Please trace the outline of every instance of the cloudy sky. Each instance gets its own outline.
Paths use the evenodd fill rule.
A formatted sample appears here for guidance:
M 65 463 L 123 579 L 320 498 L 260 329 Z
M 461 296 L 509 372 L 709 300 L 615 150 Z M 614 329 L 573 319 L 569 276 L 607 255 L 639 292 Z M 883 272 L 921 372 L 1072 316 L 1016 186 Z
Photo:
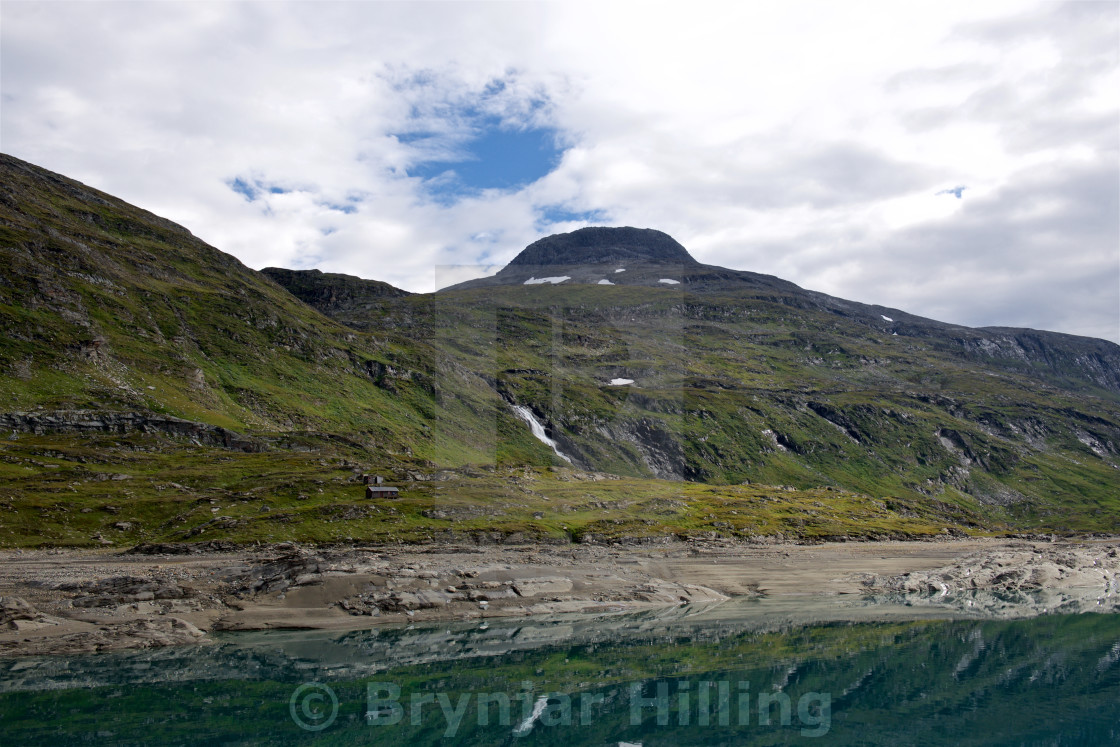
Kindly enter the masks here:
M 1119 2 L 1058 4 L 998 0 L 918 2 L 380 2 L 4 2 L 0 3 L 0 148 L 170 218 L 253 267 L 317 268 L 384 280 L 415 292 L 498 269 L 533 239 L 587 225 L 628 225 L 666 230 L 703 262 L 776 275 L 812 289 L 961 324 L 1036 327 L 1120 341 L 1120 127 Z

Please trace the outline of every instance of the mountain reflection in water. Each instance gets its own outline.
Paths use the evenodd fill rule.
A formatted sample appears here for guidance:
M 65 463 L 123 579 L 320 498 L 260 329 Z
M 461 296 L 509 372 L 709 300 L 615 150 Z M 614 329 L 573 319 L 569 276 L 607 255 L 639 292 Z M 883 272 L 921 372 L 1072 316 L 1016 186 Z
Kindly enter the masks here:
M 91 655 L 0 660 L 0 732 L 10 744 L 100 743 L 105 744 L 643 744 L 1107 744 L 1120 742 L 1120 620 L 1114 599 L 1089 590 L 1080 593 L 986 594 L 883 598 L 822 597 L 740 600 L 701 608 L 683 607 L 631 614 L 504 619 L 337 632 L 283 631 L 218 635 L 210 645 Z

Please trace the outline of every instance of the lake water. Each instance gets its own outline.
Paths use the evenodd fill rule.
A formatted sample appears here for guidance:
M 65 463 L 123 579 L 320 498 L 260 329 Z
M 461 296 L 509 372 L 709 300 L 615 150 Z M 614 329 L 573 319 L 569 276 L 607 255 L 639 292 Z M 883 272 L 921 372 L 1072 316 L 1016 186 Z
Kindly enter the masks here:
M 705 608 L 683 607 L 632 614 L 509 619 L 377 628 L 340 633 L 285 631 L 220 635 L 212 645 L 91 655 L 0 660 L 0 743 L 16 745 L 108 744 L 537 745 L 707 745 L 769 744 L 920 745 L 1100 745 L 1120 743 L 1120 619 L 1114 599 L 1085 594 L 1001 597 L 992 594 L 930 598 L 827 598 L 738 600 Z

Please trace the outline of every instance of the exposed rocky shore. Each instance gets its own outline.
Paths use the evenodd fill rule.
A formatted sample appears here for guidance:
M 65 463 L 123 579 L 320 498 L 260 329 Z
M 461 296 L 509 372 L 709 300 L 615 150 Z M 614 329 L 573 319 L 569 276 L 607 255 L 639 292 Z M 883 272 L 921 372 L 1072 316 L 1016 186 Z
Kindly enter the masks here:
M 929 593 L 945 594 L 969 590 L 1012 592 L 1059 588 L 1098 588 L 1108 594 L 1120 593 L 1120 547 L 1114 542 L 1087 544 L 1057 543 L 1025 543 L 971 553 L 942 568 L 884 576 L 869 575 L 865 580 L 868 590 L 876 592 Z
M 1110 540 L 1060 541 L 958 539 L 933 542 L 897 542 L 759 546 L 717 542 L 672 543 L 661 547 L 551 546 L 530 545 L 517 547 L 427 546 L 316 549 L 287 543 L 249 550 L 217 544 L 143 546 L 125 554 L 83 551 L 10 551 L 0 554 L 0 656 L 71 653 L 207 642 L 211 631 L 278 629 L 347 629 L 414 620 L 456 620 L 579 612 L 621 612 L 670 606 L 720 603 L 734 597 L 848 594 L 905 595 L 920 601 L 970 591 L 1001 593 L 1038 590 L 1093 589 L 1110 599 L 1120 591 L 1120 543 Z

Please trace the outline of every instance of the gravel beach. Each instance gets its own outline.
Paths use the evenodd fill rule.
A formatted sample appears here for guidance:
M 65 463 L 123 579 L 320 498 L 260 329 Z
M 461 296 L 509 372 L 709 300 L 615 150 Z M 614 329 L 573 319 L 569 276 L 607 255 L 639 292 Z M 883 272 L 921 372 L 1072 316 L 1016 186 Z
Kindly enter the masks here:
M 809 545 L 679 541 L 647 546 L 556 545 L 484 546 L 449 545 L 315 548 L 284 544 L 248 549 L 208 545 L 146 546 L 129 552 L 46 550 L 0 552 L 0 656 L 19 656 L 205 643 L 213 631 L 283 629 L 351 629 L 416 620 L 454 620 L 576 612 L 619 612 L 662 606 L 714 603 L 743 596 L 785 597 L 872 594 L 941 594 L 970 590 L 1005 592 L 1094 588 L 1109 596 L 1120 592 L 1120 539 L 1051 540 L 999 539 L 834 543 Z

